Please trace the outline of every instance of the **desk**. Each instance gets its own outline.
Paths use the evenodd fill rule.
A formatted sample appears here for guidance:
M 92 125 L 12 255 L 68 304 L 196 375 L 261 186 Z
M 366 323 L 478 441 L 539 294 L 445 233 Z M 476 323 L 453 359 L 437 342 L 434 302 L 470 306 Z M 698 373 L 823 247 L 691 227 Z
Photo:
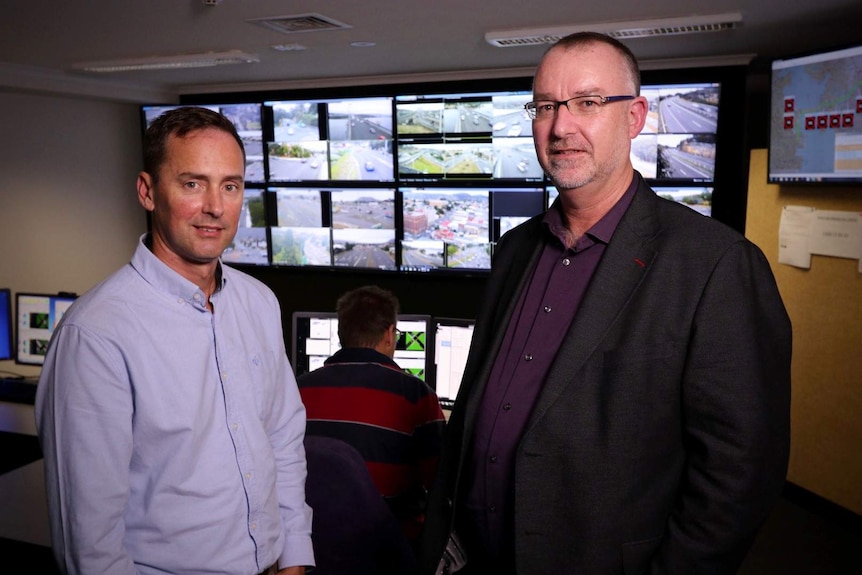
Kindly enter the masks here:
M 16 403 L 33 405 L 35 401 L 36 387 L 37 389 L 36 380 L 32 378 L 4 378 L 0 380 L 0 401 L 4 401 L 12 403 Z

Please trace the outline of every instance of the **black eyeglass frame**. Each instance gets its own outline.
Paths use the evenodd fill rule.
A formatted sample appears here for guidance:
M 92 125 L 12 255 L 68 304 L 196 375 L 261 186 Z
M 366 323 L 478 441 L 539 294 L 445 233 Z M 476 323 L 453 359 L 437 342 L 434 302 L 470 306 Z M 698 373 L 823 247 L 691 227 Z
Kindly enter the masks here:
M 538 119 L 537 109 L 540 104 L 554 104 L 554 112 L 553 116 L 555 116 L 561 106 L 565 106 L 573 115 L 582 113 L 574 111 L 569 107 L 569 103 L 578 100 L 593 99 L 597 98 L 600 104 L 596 111 L 598 111 L 606 104 L 621 101 L 632 100 L 638 97 L 634 95 L 601 96 L 599 95 L 580 95 L 562 101 L 542 100 L 531 101 L 524 104 L 524 109 L 528 118 L 533 120 Z

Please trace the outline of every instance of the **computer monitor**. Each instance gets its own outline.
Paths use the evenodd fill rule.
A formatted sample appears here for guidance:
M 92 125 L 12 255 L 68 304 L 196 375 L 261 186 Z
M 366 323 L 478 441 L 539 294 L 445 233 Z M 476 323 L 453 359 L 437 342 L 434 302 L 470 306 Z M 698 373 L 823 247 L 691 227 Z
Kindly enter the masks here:
M 430 342 L 429 334 L 430 316 L 424 315 L 415 315 L 399 314 L 397 319 L 396 328 L 401 332 L 400 337 L 396 345 L 394 360 L 403 370 L 427 382 L 429 370 L 429 364 L 432 360 L 431 354 L 427 347 Z
M 862 43 L 844 48 L 824 50 L 788 58 L 774 59 L 771 63 L 770 108 L 767 183 L 785 185 L 815 185 L 834 184 L 858 190 L 862 179 L 862 94 L 860 90 L 860 70 L 862 66 Z
M 321 367 L 326 359 L 332 355 L 340 348 L 340 344 L 337 332 L 337 317 L 335 313 L 323 312 L 294 312 L 292 316 L 292 349 L 291 358 L 294 371 L 297 377 Z
M 435 389 L 442 408 L 451 408 L 456 398 L 462 379 L 473 334 L 474 320 L 450 318 L 433 318 L 434 334 L 434 375 Z
M 292 360 L 294 371 L 297 377 L 321 367 L 325 361 L 341 348 L 338 336 L 338 320 L 335 312 L 294 312 L 292 318 Z M 394 360 L 403 370 L 426 381 L 432 357 L 427 347 L 430 342 L 429 334 L 430 316 L 426 315 L 398 314 L 396 326 L 401 333 L 396 346 Z
M 9 288 L 0 288 L 0 361 L 5 360 L 10 360 L 14 358 L 12 344 L 13 331 L 12 326 L 13 320 L 11 298 L 11 292 Z
M 48 294 L 16 293 L 16 351 L 15 360 L 17 364 L 36 365 L 43 365 L 47 351 L 48 345 L 55 328 L 65 313 L 75 300 L 77 296 L 70 293 Z

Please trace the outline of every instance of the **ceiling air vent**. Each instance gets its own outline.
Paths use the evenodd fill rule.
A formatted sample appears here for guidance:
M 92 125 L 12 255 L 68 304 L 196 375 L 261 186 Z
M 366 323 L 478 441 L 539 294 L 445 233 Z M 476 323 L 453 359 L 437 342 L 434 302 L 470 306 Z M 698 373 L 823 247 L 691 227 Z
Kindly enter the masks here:
M 666 26 L 647 28 L 630 28 L 613 31 L 607 34 L 618 39 L 633 38 L 641 38 L 657 36 L 664 36 L 728 30 L 736 27 L 735 22 L 719 22 L 721 23 L 675 26 Z
M 740 13 L 670 18 L 642 21 L 610 22 L 572 26 L 558 26 L 543 28 L 534 28 L 492 31 L 485 34 L 485 40 L 493 46 L 502 47 L 527 46 L 543 44 L 552 44 L 570 34 L 583 31 L 601 32 L 618 39 L 644 38 L 721 31 L 735 28 L 743 21 Z
M 317 13 L 307 13 L 298 15 L 253 19 L 247 20 L 247 22 L 265 27 L 275 31 L 287 34 L 303 32 L 310 32 L 340 29 L 349 29 L 351 26 L 327 17 Z

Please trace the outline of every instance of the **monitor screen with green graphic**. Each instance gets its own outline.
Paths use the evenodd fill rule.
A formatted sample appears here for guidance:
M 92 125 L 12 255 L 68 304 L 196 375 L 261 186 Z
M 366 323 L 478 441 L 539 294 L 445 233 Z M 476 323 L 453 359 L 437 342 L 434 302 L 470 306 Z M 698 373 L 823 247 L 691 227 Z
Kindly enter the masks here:
M 340 349 L 337 315 L 333 312 L 294 312 L 292 330 L 292 351 L 290 359 L 296 376 L 312 371 L 322 366 L 326 359 Z M 429 332 L 432 318 L 428 315 L 399 314 L 396 327 L 400 333 L 393 360 L 405 371 L 433 385 L 428 379 L 429 369 L 429 362 L 433 362 L 433 336 Z

